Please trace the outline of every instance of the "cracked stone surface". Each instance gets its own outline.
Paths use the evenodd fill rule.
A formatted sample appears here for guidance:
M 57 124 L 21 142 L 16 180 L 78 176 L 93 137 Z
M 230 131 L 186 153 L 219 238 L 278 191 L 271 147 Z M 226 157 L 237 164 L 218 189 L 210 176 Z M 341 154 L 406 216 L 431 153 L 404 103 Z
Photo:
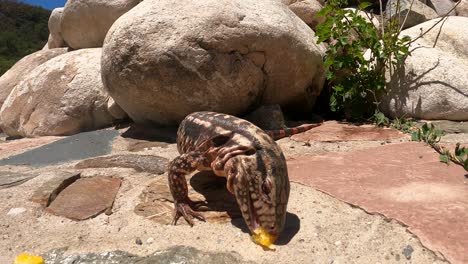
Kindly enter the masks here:
M 9 188 L 19 185 L 37 176 L 37 174 L 27 173 L 16 172 L 6 171 L 0 171 L 0 189 Z
M 93 177 L 91 178 L 83 178 L 79 179 L 66 188 L 61 192 L 58 195 L 47 208 L 46 211 L 53 214 L 66 217 L 73 220 L 84 220 L 98 215 L 106 210 L 111 208 L 118 190 L 121 184 L 121 179 L 109 177 Z
M 382 214 L 390 218 L 398 220 L 408 226 L 410 231 L 419 237 L 424 245 L 443 254 L 450 261 L 456 263 L 468 263 L 468 256 L 465 249 L 468 244 L 468 203 L 468 190 L 466 186 L 465 172 L 462 167 L 452 164 L 448 166 L 439 162 L 437 154 L 429 147 L 421 143 L 407 142 L 363 150 L 359 150 L 341 154 L 333 153 L 317 156 L 307 156 L 290 159 L 288 165 L 291 180 L 311 186 L 320 190 L 348 203 L 361 207 L 369 212 Z
M 57 171 L 51 179 L 44 183 L 41 187 L 37 188 L 31 198 L 31 201 L 35 202 L 39 204 L 43 207 L 47 207 L 57 196 L 61 191 L 67 187 L 72 183 L 78 179 L 79 179 L 80 175 L 79 173 L 76 173 L 64 171 Z
M 114 167 L 127 168 L 132 168 L 139 172 L 146 172 L 159 175 L 167 171 L 167 167 L 169 160 L 158 156 L 150 155 L 128 154 L 119 154 L 113 155 L 93 158 L 82 161 L 75 165 L 75 169 L 98 168 L 110 168 Z

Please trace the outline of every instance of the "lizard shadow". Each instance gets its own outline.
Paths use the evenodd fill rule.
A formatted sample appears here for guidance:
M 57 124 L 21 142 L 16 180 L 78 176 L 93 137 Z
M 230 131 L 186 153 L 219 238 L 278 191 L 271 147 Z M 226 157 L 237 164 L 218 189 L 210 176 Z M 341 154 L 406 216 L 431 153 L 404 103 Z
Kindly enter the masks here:
M 211 171 L 205 171 L 194 174 L 190 179 L 190 184 L 194 190 L 203 196 L 206 203 L 205 211 L 218 212 L 225 212 L 231 220 L 231 224 L 235 226 L 245 233 L 250 233 L 250 232 L 242 217 L 240 210 L 234 196 L 226 189 L 226 178 L 216 176 Z M 293 237 L 297 234 L 300 229 L 300 220 L 298 216 L 288 212 L 286 216 L 286 223 L 284 228 L 275 244 L 280 245 L 285 245 L 289 243 Z

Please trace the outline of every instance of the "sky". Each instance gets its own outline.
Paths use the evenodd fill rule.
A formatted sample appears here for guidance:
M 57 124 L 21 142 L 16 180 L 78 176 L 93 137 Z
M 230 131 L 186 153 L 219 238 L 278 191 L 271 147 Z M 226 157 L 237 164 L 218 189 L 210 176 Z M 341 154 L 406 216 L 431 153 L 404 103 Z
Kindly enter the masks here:
M 65 4 L 66 0 L 20 0 L 20 1 L 31 5 L 40 6 L 45 8 L 51 10 L 57 7 L 63 7 Z

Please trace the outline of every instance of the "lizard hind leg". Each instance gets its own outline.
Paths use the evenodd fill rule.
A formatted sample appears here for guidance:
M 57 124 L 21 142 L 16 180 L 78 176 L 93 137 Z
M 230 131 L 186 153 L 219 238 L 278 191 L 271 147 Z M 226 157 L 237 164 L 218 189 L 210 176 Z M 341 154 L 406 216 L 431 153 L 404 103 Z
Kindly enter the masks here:
M 180 217 L 184 218 L 191 227 L 194 224 L 193 219 L 194 217 L 205 222 L 203 215 L 196 211 L 200 205 L 207 205 L 203 202 L 195 202 L 190 200 L 188 196 L 188 188 L 185 176 L 191 173 L 203 164 L 206 163 L 202 153 L 198 152 L 188 152 L 190 153 L 183 154 L 174 159 L 169 165 L 168 180 L 171 193 L 174 199 L 175 211 L 172 223 L 175 225 Z

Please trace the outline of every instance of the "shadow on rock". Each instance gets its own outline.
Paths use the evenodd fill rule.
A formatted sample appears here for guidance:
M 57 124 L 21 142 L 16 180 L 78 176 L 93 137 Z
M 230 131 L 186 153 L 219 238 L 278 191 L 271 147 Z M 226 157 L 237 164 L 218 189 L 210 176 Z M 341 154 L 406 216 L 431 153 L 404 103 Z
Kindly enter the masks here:
M 208 211 L 221 212 L 225 212 L 230 219 L 238 218 L 242 219 L 242 216 L 236 201 L 235 197 L 227 190 L 226 185 L 226 178 L 217 176 L 210 171 L 202 171 L 204 172 L 199 172 L 192 176 L 190 180 L 190 184 L 194 190 L 203 196 L 206 203 L 206 207 L 201 209 Z
M 131 124 L 128 130 L 124 132 L 121 136 L 125 138 L 139 139 L 140 140 L 154 141 L 170 143 L 176 143 L 177 127 L 156 127 L 144 125 L 135 124 Z

